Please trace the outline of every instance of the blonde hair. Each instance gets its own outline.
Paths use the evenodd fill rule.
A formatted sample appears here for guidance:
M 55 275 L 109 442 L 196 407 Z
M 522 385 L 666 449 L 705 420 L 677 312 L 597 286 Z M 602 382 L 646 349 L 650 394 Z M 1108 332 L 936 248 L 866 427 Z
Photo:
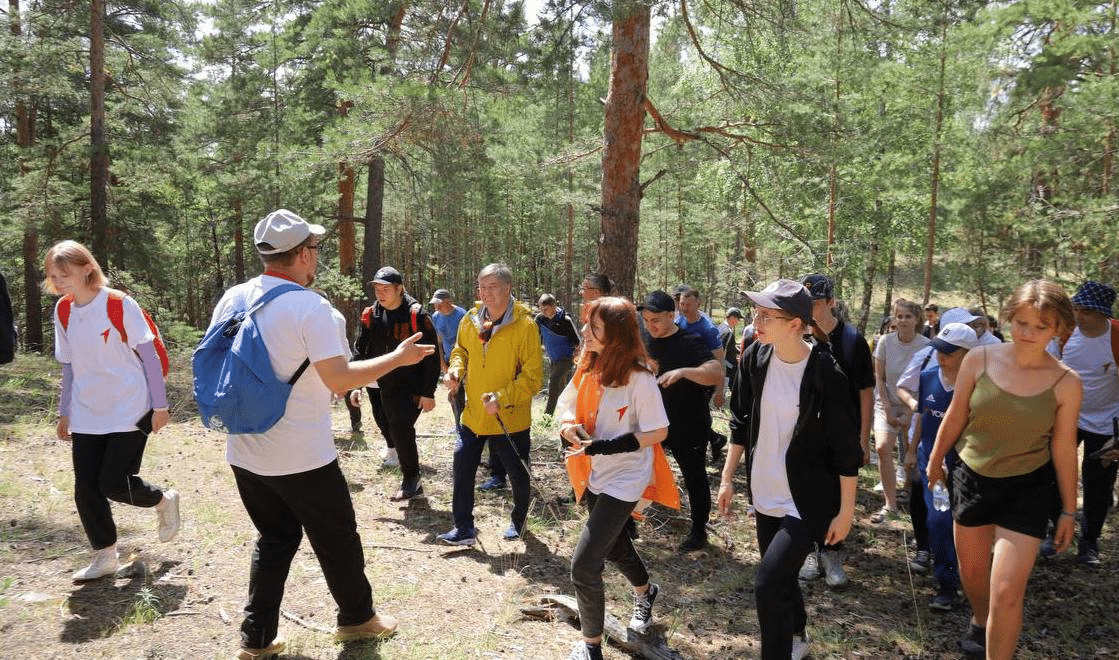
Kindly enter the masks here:
M 1047 280 L 1038 279 L 1027 281 L 1017 288 L 1002 308 L 1000 318 L 1003 322 L 1010 323 L 1016 314 L 1026 308 L 1032 307 L 1038 311 L 1041 317 L 1054 326 L 1059 336 L 1068 336 L 1075 326 L 1072 302 L 1062 286 Z
M 71 267 L 83 267 L 90 264 L 92 268 L 86 278 L 85 285 L 91 288 L 100 288 L 108 285 L 108 281 L 95 257 L 83 244 L 72 240 L 64 240 L 51 247 L 47 252 L 44 258 L 44 271 L 48 271 L 52 265 L 63 270 L 67 270 Z M 42 287 L 45 292 L 54 295 L 60 294 L 48 276 L 43 280 Z

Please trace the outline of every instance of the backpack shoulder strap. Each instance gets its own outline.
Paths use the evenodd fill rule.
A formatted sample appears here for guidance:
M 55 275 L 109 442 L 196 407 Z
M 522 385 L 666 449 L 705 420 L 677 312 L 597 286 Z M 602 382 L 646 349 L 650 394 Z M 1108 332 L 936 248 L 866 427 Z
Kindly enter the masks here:
M 71 294 L 67 294 L 60 299 L 57 310 L 58 318 L 64 332 L 68 330 L 68 323 L 72 307 L 73 297 Z
M 854 327 L 843 321 L 843 330 L 841 338 L 841 349 L 845 363 L 849 366 L 854 363 L 855 344 L 858 340 L 858 334 Z
M 361 323 L 365 328 L 371 327 L 371 318 L 373 307 L 369 306 L 362 311 L 361 316 Z
M 124 323 L 124 315 L 123 306 L 124 294 L 116 290 L 109 289 L 107 297 L 107 314 L 112 326 L 117 329 L 122 342 L 127 344 L 128 338 Z
M 304 290 L 304 287 L 298 285 L 299 284 L 282 284 L 274 287 L 265 292 L 246 312 L 246 316 L 250 316 L 266 304 L 282 294 L 294 291 Z
M 414 334 L 419 331 L 417 319 L 419 312 L 423 309 L 419 302 L 415 302 L 410 307 L 410 312 L 412 333 Z

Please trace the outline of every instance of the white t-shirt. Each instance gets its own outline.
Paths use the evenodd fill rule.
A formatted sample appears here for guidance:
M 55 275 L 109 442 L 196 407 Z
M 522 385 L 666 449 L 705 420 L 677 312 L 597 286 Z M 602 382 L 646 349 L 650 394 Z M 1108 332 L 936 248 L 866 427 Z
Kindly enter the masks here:
M 879 387 L 875 387 L 875 405 L 880 410 L 884 410 L 886 405 L 901 405 L 896 393 L 896 389 L 899 379 L 917 351 L 929 344 L 930 340 L 922 335 L 915 335 L 911 341 L 906 343 L 899 340 L 896 331 L 880 337 L 874 352 L 875 359 L 883 361 L 885 368 L 885 378 L 889 401 L 880 401 Z
M 603 388 L 593 437 L 597 439 L 611 439 L 627 433 L 648 432 L 667 427 L 669 423 L 655 376 L 647 372 L 638 372 L 631 375 L 629 383 L 622 387 Z M 638 502 L 653 476 L 653 447 L 644 447 L 637 451 L 608 455 L 591 456 L 591 470 L 587 487 L 594 494 L 605 494 L 625 502 Z M 562 422 L 574 422 L 577 390 L 573 382 L 569 382 L 557 402 L 556 419 Z
M 1111 344 L 1111 334 L 1113 330 L 1109 324 L 1107 331 L 1098 337 L 1090 338 L 1084 336 L 1078 327 L 1074 330 L 1062 350 L 1062 361 L 1080 375 L 1083 389 L 1083 397 L 1078 424 L 1078 428 L 1092 433 L 1109 435 L 1113 433 L 1112 417 L 1119 416 L 1119 379 Z
M 309 290 L 281 294 L 255 314 L 274 372 L 279 379 L 288 380 L 306 358 L 312 362 L 294 385 L 283 416 L 271 429 L 261 434 L 229 434 L 227 441 L 227 459 L 230 464 L 260 475 L 271 476 L 301 473 L 324 466 L 337 458 L 331 427 L 330 392 L 319 376 L 313 364 L 326 358 L 347 356 L 347 346 L 336 323 L 333 307 L 321 295 Z M 247 292 L 247 301 L 255 302 L 265 291 L 289 281 L 263 274 L 228 290 L 215 309 L 211 324 L 225 316 L 231 305 Z
M 938 364 L 934 354 L 935 348 L 930 344 L 918 350 L 913 356 L 900 377 L 897 382 L 897 387 L 906 389 L 916 395 L 920 385 L 920 373 L 925 369 Z M 929 358 L 926 363 L 925 357 Z
M 152 342 L 155 338 L 144 318 L 140 308 L 131 297 L 125 297 L 123 303 L 123 324 L 129 340 L 126 344 L 108 318 L 107 307 L 108 290 L 103 286 L 97 296 L 84 305 L 72 304 L 67 330 L 63 331 L 59 322 L 56 305 L 54 316 L 55 342 L 55 355 L 58 362 L 71 364 L 74 378 L 71 393 L 70 432 L 89 434 L 101 434 L 136 431 L 136 422 L 151 408 L 151 398 L 142 364 L 134 349 L 139 345 Z
M 785 363 L 773 355 L 770 360 L 761 395 L 758 435 L 751 470 L 751 490 L 755 509 L 762 514 L 775 517 L 793 516 L 797 518 L 801 517 L 794 503 L 788 480 L 786 456 L 799 415 L 800 389 L 809 355 L 797 362 Z

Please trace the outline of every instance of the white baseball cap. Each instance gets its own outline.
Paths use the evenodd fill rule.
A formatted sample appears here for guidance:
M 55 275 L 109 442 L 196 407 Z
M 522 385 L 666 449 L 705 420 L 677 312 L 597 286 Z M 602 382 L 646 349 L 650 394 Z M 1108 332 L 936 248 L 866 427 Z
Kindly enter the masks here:
M 935 338 L 931 340 L 931 345 L 938 351 L 950 355 L 960 349 L 970 350 L 979 343 L 975 330 L 963 323 L 956 322 L 945 325 Z
M 972 314 L 965 309 L 960 307 L 954 307 L 941 314 L 939 320 L 942 328 L 946 325 L 954 323 L 958 323 L 969 324 L 979 319 L 980 317 Z
M 298 215 L 286 209 L 279 209 L 270 213 L 258 222 L 254 230 L 254 240 L 258 253 L 265 255 L 281 253 L 291 250 L 298 246 L 312 234 L 319 236 L 325 234 L 325 228 L 320 225 L 308 223 Z

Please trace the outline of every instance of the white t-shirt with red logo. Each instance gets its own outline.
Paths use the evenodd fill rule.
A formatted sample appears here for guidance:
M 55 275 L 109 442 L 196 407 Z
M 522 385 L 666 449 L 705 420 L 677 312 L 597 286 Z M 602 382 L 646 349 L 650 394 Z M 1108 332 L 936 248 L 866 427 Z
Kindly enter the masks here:
M 123 301 L 123 324 L 129 342 L 122 341 L 119 332 L 109 319 L 107 308 L 108 289 L 103 287 L 91 301 L 81 306 L 72 302 L 67 330 L 63 330 L 58 318 L 57 305 L 54 312 L 55 355 L 58 362 L 70 364 L 73 371 L 73 381 L 69 416 L 71 433 L 99 435 L 136 430 L 136 424 L 151 407 L 149 391 L 142 363 L 134 350 L 137 346 L 154 341 L 154 337 L 137 303 L 127 295 Z
M 656 378 L 649 372 L 634 372 L 626 386 L 603 388 L 593 437 L 597 439 L 611 439 L 627 433 L 648 432 L 669 426 Z M 644 447 L 637 451 L 608 455 L 591 456 L 592 467 L 587 486 L 592 493 L 607 495 L 626 502 L 638 502 L 653 476 L 653 447 Z M 557 402 L 556 419 L 560 421 L 574 421 L 577 389 L 570 381 Z

